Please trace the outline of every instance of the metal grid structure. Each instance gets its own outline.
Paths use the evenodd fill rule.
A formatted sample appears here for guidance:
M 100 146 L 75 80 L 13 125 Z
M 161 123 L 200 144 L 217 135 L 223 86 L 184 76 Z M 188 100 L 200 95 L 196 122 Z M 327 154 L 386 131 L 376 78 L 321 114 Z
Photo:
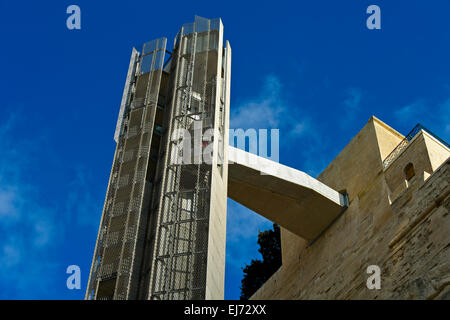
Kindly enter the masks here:
M 133 49 L 115 133 L 117 145 L 86 293 L 86 299 L 205 299 L 208 292 L 209 297 L 220 297 L 223 293 L 223 285 L 214 283 L 215 288 L 207 291 L 207 275 L 213 273 L 215 282 L 220 282 L 224 272 L 225 229 L 221 221 L 226 221 L 226 206 L 218 205 L 213 213 L 212 191 L 217 185 L 221 191 L 215 197 L 226 204 L 226 182 L 223 178 L 224 157 L 225 107 L 230 107 L 225 102 L 225 74 L 229 74 L 229 61 L 225 62 L 227 54 L 222 45 L 222 25 L 220 19 L 212 20 L 196 17 L 195 22 L 183 25 L 174 42 L 173 54 L 166 50 L 166 38 L 160 38 L 145 44 L 141 52 Z M 224 249 L 220 252 L 210 253 L 209 242 Z M 223 267 L 212 266 L 211 261 L 219 258 Z M 221 231 L 219 235 L 213 235 L 211 240 L 211 227 Z M 200 133 L 200 140 L 184 139 Z M 186 135 L 177 134 L 181 129 Z M 203 134 L 209 130 L 214 134 Z M 165 60 L 165 53 L 171 56 Z M 205 162 L 203 155 L 209 155 Z M 186 149 L 189 155 L 186 162 Z
M 153 130 L 157 108 L 163 61 L 166 50 L 166 38 L 160 38 L 145 44 L 141 54 L 133 50 L 116 132 L 118 140 L 115 157 L 102 216 L 86 297 L 88 299 L 132 299 L 136 297 L 143 247 L 145 238 L 152 186 L 152 173 L 148 170 L 151 159 L 151 152 L 154 147 L 152 143 L 154 134 Z
M 154 299 L 204 299 L 205 295 L 211 187 L 212 164 L 202 160 L 203 151 L 212 143 L 203 134 L 207 129 L 213 129 L 216 107 L 217 51 L 218 29 L 211 20 L 203 19 L 197 17 L 195 23 L 184 25 L 176 37 L 174 55 L 177 59 L 176 70 L 174 100 L 170 127 L 171 137 L 168 148 L 164 183 L 159 214 L 158 237 L 155 252 L 153 283 L 149 298 Z M 202 130 L 202 140 L 195 140 L 192 145 L 190 139 L 188 147 L 195 156 L 186 158 L 186 140 L 175 132 L 187 132 L 191 137 L 198 128 Z

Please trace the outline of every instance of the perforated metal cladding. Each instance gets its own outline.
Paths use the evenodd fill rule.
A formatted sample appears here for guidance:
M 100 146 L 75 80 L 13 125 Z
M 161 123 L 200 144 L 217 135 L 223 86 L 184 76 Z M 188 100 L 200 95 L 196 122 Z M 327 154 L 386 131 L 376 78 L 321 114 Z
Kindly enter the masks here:
M 174 55 L 177 59 L 172 110 L 169 138 L 166 152 L 167 156 L 163 189 L 161 198 L 159 223 L 156 244 L 152 286 L 150 290 L 149 299 L 205 299 L 209 219 L 212 165 L 202 160 L 202 153 L 207 144 L 201 136 L 200 141 L 190 141 L 190 157 L 185 157 L 186 147 L 183 135 L 174 134 L 181 130 L 193 137 L 195 128 L 201 124 L 201 135 L 208 129 L 213 128 L 215 107 L 215 85 L 217 70 L 217 49 L 218 30 L 211 31 L 207 29 L 201 33 L 182 32 L 180 43 Z M 201 47 L 197 47 L 199 38 Z
M 135 299 L 140 270 L 143 246 L 144 242 L 151 196 L 151 185 L 147 171 L 149 165 L 150 151 L 162 70 L 162 64 L 166 47 L 166 39 L 159 39 L 145 45 L 146 55 L 135 61 L 141 61 L 146 56 L 146 70 L 135 66 L 132 70 L 141 70 L 138 74 L 133 76 L 129 85 L 132 89 L 124 114 L 123 129 L 119 138 L 115 157 L 105 202 L 104 210 L 91 271 L 86 298 L 91 299 Z M 107 281 L 115 279 L 114 285 Z M 152 46 L 156 51 L 151 51 Z
M 213 172 L 213 161 L 222 159 L 224 145 L 215 133 L 207 129 L 220 129 L 219 137 L 223 137 L 224 125 L 223 106 L 223 86 L 219 63 L 223 59 L 221 19 L 210 20 L 196 17 L 195 22 L 184 26 L 177 36 L 170 63 L 164 64 L 165 41 L 153 41 L 145 44 L 140 54 L 135 57 L 134 74 L 128 85 L 130 89 L 111 175 L 86 298 L 104 299 L 202 299 L 220 296 L 220 266 L 217 274 L 215 262 L 208 267 L 208 260 L 221 261 L 221 252 L 217 253 L 217 243 L 224 243 L 224 233 L 217 223 L 226 212 L 220 201 L 226 198 L 226 193 L 215 194 L 213 204 L 210 190 L 226 190 L 220 177 Z M 215 119 L 218 112 L 219 127 L 215 128 Z M 208 234 L 212 230 L 218 230 L 218 236 Z M 176 130 L 183 130 L 181 136 Z M 187 142 L 186 136 L 193 137 Z

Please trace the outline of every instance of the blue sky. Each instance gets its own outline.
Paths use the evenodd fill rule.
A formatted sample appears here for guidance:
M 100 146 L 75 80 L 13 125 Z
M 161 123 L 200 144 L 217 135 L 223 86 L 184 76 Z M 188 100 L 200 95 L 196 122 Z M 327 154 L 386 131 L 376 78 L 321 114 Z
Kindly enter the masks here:
M 450 48 L 449 1 L 361 1 L 225 1 L 158 2 L 154 1 L 19 1 L 0 1 L 0 85 L 1 91 L 0 112 L 0 299 L 83 299 L 115 146 L 113 139 L 115 124 L 132 47 L 161 36 L 167 36 L 170 44 L 182 23 L 193 21 L 195 14 L 210 18 L 221 17 L 225 27 L 225 38 L 230 41 L 232 48 L 231 126 L 247 128 L 280 128 L 280 162 L 317 176 L 374 114 L 405 135 L 418 121 L 445 140 L 450 141 Z M 257 232 L 270 227 L 270 223 L 229 199 L 227 230 L 226 299 L 238 298 L 243 265 L 258 257 L 256 242 Z M 66 267 L 73 264 L 79 265 L 82 273 L 82 290 L 66 289 Z M 81 30 L 71 31 L 66 28 L 66 7 L 75 3 L 81 7 Z M 373 3 L 381 7 L 381 30 L 367 30 L 365 9 Z

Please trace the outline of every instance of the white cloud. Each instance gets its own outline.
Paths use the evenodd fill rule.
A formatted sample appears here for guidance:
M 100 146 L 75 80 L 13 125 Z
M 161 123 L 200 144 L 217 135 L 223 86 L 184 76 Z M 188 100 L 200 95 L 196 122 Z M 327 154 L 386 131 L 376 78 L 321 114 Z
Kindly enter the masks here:
M 102 209 L 104 194 L 98 194 L 92 195 L 92 190 L 90 180 L 90 171 L 82 167 L 77 167 L 75 170 L 75 178 L 69 182 L 69 192 L 65 204 L 65 221 L 68 223 L 75 223 L 81 226 L 88 226 L 97 229 Z
M 424 99 L 417 99 L 414 101 L 401 107 L 394 111 L 394 116 L 399 123 L 408 123 L 412 126 L 417 123 L 420 123 L 447 141 L 450 137 L 450 97 L 440 102 L 432 103 Z
M 18 264 L 21 260 L 22 258 L 22 254 L 21 250 L 18 249 L 17 244 L 10 244 L 10 243 L 2 246 L 0 250 L 0 264 L 3 268 L 7 270 L 11 267 L 13 267 Z
M 236 106 L 231 106 L 231 123 L 230 127 L 235 129 L 240 128 L 246 129 L 251 128 L 257 129 L 268 128 L 280 129 L 280 139 L 289 138 L 295 138 L 304 134 L 307 126 L 308 119 L 298 116 L 298 106 L 293 106 L 287 101 L 285 92 L 283 92 L 283 86 L 279 78 L 274 75 L 269 75 L 265 77 L 262 88 L 258 95 Z
M 41 285 L 52 281 L 53 270 L 46 269 L 47 264 L 52 263 L 48 260 L 57 245 L 60 237 L 58 217 L 55 210 L 47 205 L 43 205 L 35 186 L 30 185 L 24 177 L 28 167 L 27 159 L 31 159 L 28 152 L 33 152 L 33 144 L 29 141 L 23 141 L 13 137 L 17 117 L 12 116 L 0 125 L 0 148 L 2 152 L 0 159 L 0 264 L 2 268 L 0 275 L 0 298 L 4 299 L 14 297 L 22 298 L 31 297 L 41 290 L 48 290 Z M 29 274 L 39 269 L 42 273 L 36 275 L 36 279 L 31 279 Z M 38 287 L 32 288 L 30 282 L 35 282 Z
M 0 187 L 0 219 L 10 218 L 17 217 L 18 213 L 17 206 L 17 192 L 14 188 L 10 187 L 4 188 L 6 187 Z
M 231 106 L 231 123 L 230 128 L 236 129 L 241 128 L 245 129 L 252 128 L 256 129 L 265 128 L 274 128 L 279 129 L 279 142 L 280 154 L 282 149 L 287 150 L 294 148 L 301 148 L 301 154 L 298 154 L 297 161 L 301 162 L 302 166 L 297 168 L 314 176 L 318 174 L 325 166 L 322 155 L 327 152 L 327 143 L 323 139 L 322 130 L 319 129 L 320 121 L 314 122 L 311 116 L 305 113 L 305 109 L 286 98 L 294 95 L 286 91 L 280 79 L 274 75 L 269 75 L 264 78 L 262 87 L 259 93 L 254 97 L 236 105 Z M 355 114 L 359 107 L 362 97 L 362 91 L 357 88 L 352 87 L 347 90 L 347 96 L 343 103 L 347 106 L 349 116 Z M 282 164 L 284 160 L 280 158 Z
M 342 105 L 341 112 L 341 116 L 338 122 L 340 129 L 346 130 L 354 126 L 351 123 L 356 121 L 361 114 L 362 109 L 361 105 L 363 97 L 363 91 L 359 88 L 353 86 L 348 88 L 344 92 L 345 96 L 341 104 Z
M 57 234 L 56 230 L 56 223 L 50 219 L 46 218 L 40 218 L 35 221 L 32 234 L 33 236 L 33 247 L 43 247 L 50 243 Z
M 343 103 L 347 112 L 352 112 L 352 113 L 357 111 L 361 108 L 360 107 L 362 96 L 362 92 L 359 88 L 353 87 L 349 87 L 351 88 L 348 88 L 346 93 L 347 95 Z
M 50 288 L 55 288 L 55 282 L 58 272 L 63 269 L 41 250 L 36 250 L 33 246 L 29 246 L 29 243 L 23 235 L 11 234 L 0 248 L 0 264 L 2 267 L 2 272 L 0 276 L 0 299 L 27 299 L 52 298 L 53 292 Z
M 0 149 L 2 153 L 0 160 L 0 265 L 2 269 L 0 276 L 0 299 L 10 299 L 15 298 L 26 299 L 54 297 L 55 291 L 47 289 L 59 285 L 63 286 L 66 282 L 58 282 L 64 279 L 66 265 L 61 264 L 67 257 L 60 254 L 62 246 L 67 246 L 67 239 L 73 238 L 72 228 L 86 230 L 90 228 L 97 230 L 104 194 L 92 193 L 92 189 L 101 193 L 105 191 L 92 188 L 93 183 L 89 170 L 80 167 L 68 172 L 67 184 L 61 186 L 68 191 L 65 197 L 54 197 L 43 189 L 50 181 L 33 181 L 34 176 L 30 175 L 37 167 L 36 162 L 42 159 L 34 156 L 42 152 L 42 142 L 46 137 L 38 133 L 26 140 L 15 136 L 24 118 L 18 113 L 0 121 Z
M 426 106 L 424 100 L 420 99 L 395 110 L 394 114 L 397 118 L 409 121 L 412 120 L 417 119 L 421 113 L 423 113 L 426 108 Z

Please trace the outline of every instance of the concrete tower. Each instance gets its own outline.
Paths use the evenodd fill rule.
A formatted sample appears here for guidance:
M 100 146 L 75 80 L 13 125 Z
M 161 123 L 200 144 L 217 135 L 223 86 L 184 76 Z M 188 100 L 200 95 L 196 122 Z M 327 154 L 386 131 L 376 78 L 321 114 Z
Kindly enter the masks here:
M 226 207 L 228 167 L 227 150 L 228 138 L 225 134 L 229 120 L 231 49 L 228 42 L 223 46 L 223 26 L 221 20 L 195 17 L 195 22 L 183 25 L 176 37 L 172 51 L 167 50 L 167 38 L 160 38 L 145 44 L 140 52 L 133 48 L 115 134 L 117 144 L 88 284 L 86 299 L 223 299 L 224 291 Z

